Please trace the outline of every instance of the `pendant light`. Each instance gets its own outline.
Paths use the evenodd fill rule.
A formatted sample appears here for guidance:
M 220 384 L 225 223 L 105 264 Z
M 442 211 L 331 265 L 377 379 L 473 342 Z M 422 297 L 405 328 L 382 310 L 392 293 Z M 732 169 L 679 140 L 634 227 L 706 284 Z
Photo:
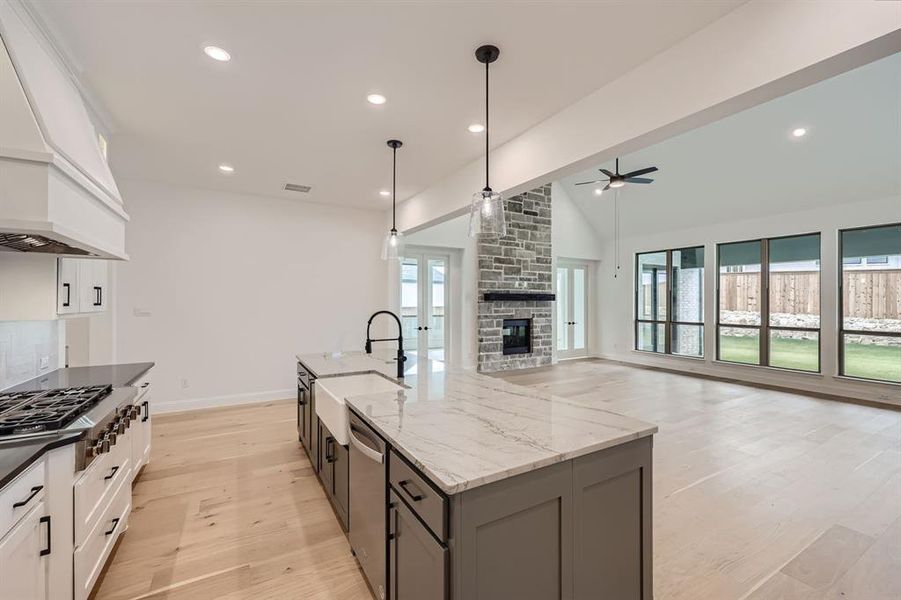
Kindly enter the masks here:
M 392 193 L 392 228 L 386 236 L 383 244 L 381 256 L 382 260 L 397 260 L 403 258 L 403 234 L 398 232 L 396 228 L 396 157 L 397 149 L 403 145 L 401 141 L 393 139 L 388 141 L 387 144 L 393 151 L 393 170 Z
M 483 45 L 476 50 L 475 55 L 477 60 L 485 65 L 485 178 L 486 182 L 484 189 L 473 194 L 470 213 L 470 237 L 475 237 L 479 235 L 493 235 L 502 236 L 506 234 L 506 226 L 504 210 L 504 203 L 502 195 L 493 191 L 489 184 L 489 65 L 499 57 L 499 49 L 492 45 Z

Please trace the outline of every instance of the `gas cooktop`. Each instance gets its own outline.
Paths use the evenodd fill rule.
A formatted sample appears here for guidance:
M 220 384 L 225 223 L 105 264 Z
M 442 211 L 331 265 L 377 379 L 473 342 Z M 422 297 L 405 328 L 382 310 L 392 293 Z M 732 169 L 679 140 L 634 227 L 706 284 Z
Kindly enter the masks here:
M 67 388 L 41 391 L 6 393 L 0 392 L 0 436 L 52 431 L 64 428 L 80 415 L 88 410 L 112 392 L 112 385 Z

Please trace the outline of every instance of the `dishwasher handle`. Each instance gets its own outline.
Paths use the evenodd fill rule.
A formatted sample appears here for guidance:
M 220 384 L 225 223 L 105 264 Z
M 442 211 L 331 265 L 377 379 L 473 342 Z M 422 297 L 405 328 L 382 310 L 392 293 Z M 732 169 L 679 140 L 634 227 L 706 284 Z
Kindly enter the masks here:
M 377 451 L 371 448 L 362 441 L 357 434 L 360 430 L 349 424 L 349 440 L 352 446 L 355 448 L 368 458 L 379 464 L 383 464 L 385 459 L 384 454 Z

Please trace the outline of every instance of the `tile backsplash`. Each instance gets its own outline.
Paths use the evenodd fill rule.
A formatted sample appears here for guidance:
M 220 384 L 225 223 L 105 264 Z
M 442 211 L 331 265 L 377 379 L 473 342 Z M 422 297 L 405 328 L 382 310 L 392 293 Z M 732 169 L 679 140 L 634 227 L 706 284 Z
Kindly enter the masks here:
M 60 321 L 1 321 L 0 326 L 0 390 L 17 384 L 37 376 L 42 373 L 54 370 L 60 366 Z M 41 368 L 41 358 L 47 358 L 47 367 Z

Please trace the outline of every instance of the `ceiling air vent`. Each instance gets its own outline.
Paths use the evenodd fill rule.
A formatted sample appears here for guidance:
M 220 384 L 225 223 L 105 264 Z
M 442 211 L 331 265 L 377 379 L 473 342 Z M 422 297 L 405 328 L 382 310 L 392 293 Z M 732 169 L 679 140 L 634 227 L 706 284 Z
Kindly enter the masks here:
M 311 189 L 311 186 L 290 183 L 286 183 L 284 187 L 285 191 L 292 191 L 304 193 L 309 193 Z

